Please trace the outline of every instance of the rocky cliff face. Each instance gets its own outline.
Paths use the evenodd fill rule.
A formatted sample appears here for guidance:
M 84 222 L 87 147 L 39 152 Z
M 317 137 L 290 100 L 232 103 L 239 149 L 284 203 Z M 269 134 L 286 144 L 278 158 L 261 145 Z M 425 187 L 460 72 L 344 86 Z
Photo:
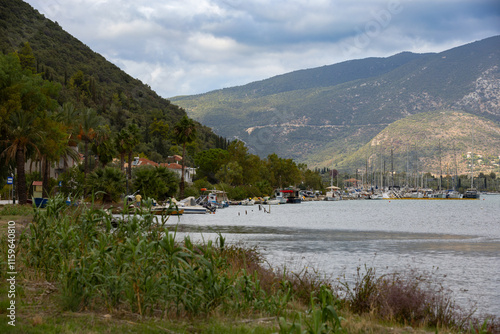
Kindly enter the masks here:
M 486 115 L 494 119 L 500 120 L 500 73 L 499 66 L 495 65 L 481 73 L 481 74 L 475 81 L 474 86 L 474 90 L 463 97 L 457 104 L 460 109 L 477 111 L 480 114 Z

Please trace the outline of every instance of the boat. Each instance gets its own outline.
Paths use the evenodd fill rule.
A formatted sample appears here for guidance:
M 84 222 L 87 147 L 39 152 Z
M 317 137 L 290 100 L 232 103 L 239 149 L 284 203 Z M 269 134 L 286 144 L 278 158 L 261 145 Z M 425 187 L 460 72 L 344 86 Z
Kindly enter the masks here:
M 286 198 L 281 195 L 278 196 L 277 194 L 276 199 L 279 203 L 280 204 L 286 204 L 287 202 L 287 198 Z
M 302 202 L 302 198 L 299 193 L 299 189 L 290 187 L 288 188 L 280 189 L 276 189 L 275 192 L 275 196 L 276 198 L 280 197 L 284 199 L 286 199 L 286 203 L 289 204 L 295 204 L 300 203 Z
M 178 208 L 183 210 L 183 214 L 206 214 L 207 212 L 214 213 L 216 209 L 215 207 L 214 207 L 210 209 L 201 205 L 196 204 L 196 200 L 194 197 L 190 196 L 178 202 L 177 203 Z
M 324 200 L 327 201 L 336 201 L 340 200 L 340 195 L 338 191 L 341 188 L 332 185 L 328 187 L 327 186 L 328 191 L 326 193 Z
M 157 205 L 151 207 L 151 213 L 155 214 L 156 215 L 182 215 L 184 212 L 184 210 L 175 206 L 167 205 Z
M 447 195 L 446 193 L 446 198 L 454 199 L 458 199 L 462 198 L 462 194 L 459 192 L 455 190 L 448 190 Z
M 480 195 L 478 191 L 474 187 L 474 143 L 473 128 L 472 126 L 471 135 L 472 146 L 471 153 L 471 188 L 467 189 L 463 194 L 463 198 L 470 199 L 479 199 Z
M 241 201 L 241 205 L 251 206 L 255 204 L 255 200 L 248 198 L 250 199 L 246 199 Z
M 472 188 L 467 190 L 466 190 L 463 196 L 464 199 L 480 199 L 480 194 L 476 189 Z
M 378 193 L 374 193 L 370 195 L 369 198 L 369 199 L 374 200 L 380 200 L 384 199 L 383 195 Z
M 268 205 L 277 205 L 282 204 L 281 201 L 282 200 L 277 198 L 273 199 L 269 198 L 270 197 L 265 197 L 264 200 L 263 204 Z M 285 202 L 286 204 L 286 199 Z
M 205 188 L 201 188 L 202 194 L 196 201 L 196 204 L 205 207 L 210 210 L 214 209 L 212 208 L 220 209 L 228 207 L 230 202 L 225 192 L 220 190 L 208 190 Z

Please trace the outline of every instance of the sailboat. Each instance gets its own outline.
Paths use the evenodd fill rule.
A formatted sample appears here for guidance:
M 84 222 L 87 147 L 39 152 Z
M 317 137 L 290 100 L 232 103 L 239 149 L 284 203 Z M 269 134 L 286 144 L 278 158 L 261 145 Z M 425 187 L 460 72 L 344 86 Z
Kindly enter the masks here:
M 331 179 L 331 184 L 329 187 L 325 188 L 329 190 L 326 192 L 324 200 L 327 201 L 336 201 L 340 200 L 340 196 L 337 194 L 336 196 L 335 191 L 341 190 L 339 189 L 341 188 L 334 186 L 333 185 L 333 164 L 332 162 Z
M 479 199 L 480 195 L 478 191 L 474 187 L 474 150 L 473 133 L 473 129 L 472 127 L 471 134 L 472 147 L 471 154 L 471 188 L 465 191 L 463 198 L 472 199 Z

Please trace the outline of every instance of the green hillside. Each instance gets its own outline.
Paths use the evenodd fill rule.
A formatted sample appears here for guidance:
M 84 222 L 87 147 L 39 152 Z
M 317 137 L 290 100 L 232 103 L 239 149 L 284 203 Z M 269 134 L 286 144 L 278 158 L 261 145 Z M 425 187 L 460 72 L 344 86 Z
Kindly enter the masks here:
M 189 115 L 211 127 L 219 134 L 230 138 L 235 137 L 245 141 L 254 153 L 264 156 L 274 152 L 306 163 L 310 166 L 327 166 L 331 156 L 339 156 L 343 159 L 355 152 L 391 123 L 411 115 L 434 110 L 451 109 L 464 111 L 500 122 L 500 47 L 500 37 L 496 36 L 439 53 L 420 55 L 405 53 L 386 58 L 371 58 L 294 72 L 243 86 L 214 91 L 199 95 L 172 98 L 174 102 L 185 108 Z
M 129 75 L 65 31 L 57 23 L 47 19 L 28 4 L 20 0 L 0 0 L 0 51 L 4 54 L 21 51 L 26 43 L 30 45 L 34 58 L 34 72 L 40 74 L 44 79 L 59 83 L 63 86 L 58 97 L 59 104 L 70 102 L 79 110 L 89 107 L 96 109 L 104 124 L 108 124 L 112 132 L 116 133 L 129 124 L 134 123 L 141 129 L 141 142 L 136 153 L 142 153 L 159 162 L 171 153 L 172 144 L 168 141 L 155 139 L 150 130 L 152 122 L 164 122 L 170 128 L 186 114 L 184 110 L 158 95 L 147 85 Z M 201 148 L 214 147 L 218 137 L 207 127 L 199 125 L 197 146 Z

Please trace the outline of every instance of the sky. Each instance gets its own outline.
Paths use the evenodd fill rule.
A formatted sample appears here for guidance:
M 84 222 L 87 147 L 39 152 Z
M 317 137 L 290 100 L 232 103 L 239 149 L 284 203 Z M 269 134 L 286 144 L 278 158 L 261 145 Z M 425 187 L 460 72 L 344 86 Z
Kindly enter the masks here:
M 161 97 L 170 98 L 175 96 L 204 93 L 212 90 L 241 85 L 292 71 L 337 63 L 348 60 L 372 57 L 386 57 L 405 51 L 420 53 L 439 52 L 474 41 L 500 34 L 500 1 L 494 0 L 258 0 L 24 0 L 48 18 L 59 23 L 62 28 L 132 76 L 151 86 Z

